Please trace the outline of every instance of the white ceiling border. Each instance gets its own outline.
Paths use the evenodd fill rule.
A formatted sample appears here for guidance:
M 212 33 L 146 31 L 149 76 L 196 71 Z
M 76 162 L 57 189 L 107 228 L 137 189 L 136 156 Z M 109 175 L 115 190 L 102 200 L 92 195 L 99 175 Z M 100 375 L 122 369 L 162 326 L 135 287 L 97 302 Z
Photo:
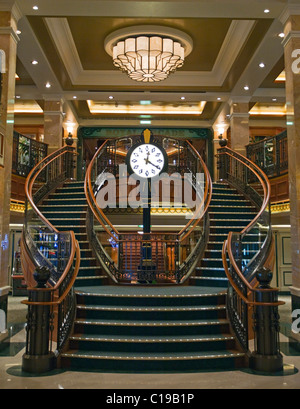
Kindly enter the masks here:
M 233 20 L 220 51 L 213 68 L 211 72 L 201 71 L 186 71 L 182 70 L 177 72 L 164 81 L 164 85 L 171 86 L 222 86 L 230 70 L 241 50 L 248 38 L 255 24 L 255 20 Z M 75 85 L 83 85 L 87 86 L 96 85 L 107 85 L 107 83 L 112 83 L 117 86 L 132 85 L 136 83 L 121 72 L 116 70 L 104 70 L 100 71 L 94 70 L 84 70 L 82 66 L 68 22 L 66 18 L 45 18 L 46 24 L 72 82 Z M 136 86 L 141 86 L 137 82 Z

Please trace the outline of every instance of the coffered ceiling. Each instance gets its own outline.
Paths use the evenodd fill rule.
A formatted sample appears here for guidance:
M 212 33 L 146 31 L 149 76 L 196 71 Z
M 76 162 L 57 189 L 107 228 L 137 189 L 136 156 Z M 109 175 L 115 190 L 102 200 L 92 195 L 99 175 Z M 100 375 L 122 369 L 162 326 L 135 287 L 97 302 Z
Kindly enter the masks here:
M 43 100 L 59 98 L 64 101 L 65 120 L 82 125 L 124 125 L 139 126 L 141 118 L 151 120 L 153 125 L 198 126 L 211 126 L 229 114 L 229 101 L 246 101 L 253 110 L 255 119 L 283 125 L 285 118 L 279 108 L 284 110 L 285 98 L 285 82 L 274 82 L 284 69 L 282 40 L 279 36 L 283 29 L 279 18 L 289 0 L 173 0 L 158 1 L 114 0 L 18 0 L 17 4 L 22 16 L 18 23 L 19 33 L 16 90 L 17 100 L 16 121 L 20 123 L 28 121 L 42 121 Z M 157 25 L 181 30 L 193 39 L 193 51 L 187 56 L 184 66 L 164 81 L 152 84 L 142 84 L 132 80 L 114 66 L 111 58 L 104 49 L 105 38 L 115 30 L 138 25 Z M 151 101 L 151 105 L 143 105 L 140 101 Z

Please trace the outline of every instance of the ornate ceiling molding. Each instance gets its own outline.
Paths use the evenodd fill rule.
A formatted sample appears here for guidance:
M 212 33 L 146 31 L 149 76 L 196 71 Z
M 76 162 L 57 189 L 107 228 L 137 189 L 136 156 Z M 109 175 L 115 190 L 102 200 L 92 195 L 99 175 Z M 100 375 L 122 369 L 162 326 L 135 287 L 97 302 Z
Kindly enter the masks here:
M 178 72 L 171 77 L 164 81 L 164 85 L 169 86 L 222 86 L 229 73 L 231 68 L 246 42 L 255 24 L 255 20 L 233 20 L 220 51 L 213 68 L 211 72 L 193 71 L 186 71 L 182 70 Z M 66 18 L 45 18 L 46 24 L 68 73 L 73 85 L 83 85 L 87 86 L 96 85 L 105 85 L 108 83 L 113 83 L 117 86 L 140 86 L 122 73 L 115 70 L 101 70 L 103 71 L 84 70 L 69 26 Z

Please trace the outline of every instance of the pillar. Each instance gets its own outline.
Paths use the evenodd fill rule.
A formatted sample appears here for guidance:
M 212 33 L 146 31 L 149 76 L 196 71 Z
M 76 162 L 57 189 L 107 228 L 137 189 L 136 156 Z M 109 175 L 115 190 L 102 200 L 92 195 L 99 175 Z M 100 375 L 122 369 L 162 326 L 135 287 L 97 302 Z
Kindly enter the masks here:
M 214 181 L 217 181 L 219 176 L 218 167 L 218 161 L 217 154 L 219 149 L 221 148 L 220 143 L 220 139 L 226 139 L 227 141 L 227 136 L 228 124 L 224 123 L 220 124 L 216 124 L 213 126 L 214 136 L 214 141 L 213 139 L 214 145 L 213 149 L 214 153 Z
M 17 47 L 18 37 L 16 34 L 18 16 L 15 9 L 11 8 L 8 1 L 8 11 L 0 11 L 0 29 L 1 91 L 0 120 L 0 224 L 0 341 L 7 337 L 7 308 L 9 288 L 9 247 L 9 236 L 11 183 L 12 156 L 14 115 L 15 81 Z
M 44 143 L 48 144 L 48 154 L 52 153 L 63 146 L 63 104 L 61 99 L 55 98 L 47 98 L 44 102 Z
M 286 79 L 287 126 L 288 140 L 289 176 L 290 198 L 290 204 L 291 210 L 290 214 L 291 226 L 291 243 L 292 265 L 292 285 L 291 290 L 293 311 L 298 310 L 300 316 L 300 160 L 299 162 L 300 154 L 300 7 L 294 5 L 292 13 L 298 8 L 297 14 L 291 14 L 288 7 L 285 13 L 284 26 L 285 38 L 283 42 L 284 48 Z M 300 330 L 293 333 L 292 337 L 300 346 Z
M 231 138 L 231 143 L 230 147 L 237 152 L 245 156 L 246 156 L 246 147 L 249 143 L 249 102 L 238 102 L 232 101 L 230 104 L 230 118 Z

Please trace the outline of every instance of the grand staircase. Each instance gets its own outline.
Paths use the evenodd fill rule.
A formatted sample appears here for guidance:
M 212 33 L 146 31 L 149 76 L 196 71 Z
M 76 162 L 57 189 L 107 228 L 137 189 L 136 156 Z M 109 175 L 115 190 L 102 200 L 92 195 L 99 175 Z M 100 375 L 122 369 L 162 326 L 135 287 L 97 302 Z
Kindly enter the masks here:
M 90 244 L 87 237 L 86 226 L 87 204 L 84 191 L 84 181 L 67 183 L 62 187 L 50 194 L 40 207 L 41 211 L 54 226 L 60 231 L 73 230 L 80 246 L 81 259 L 80 268 L 76 281 L 75 287 L 79 286 L 81 287 L 107 284 L 108 280 L 107 276 L 102 274 L 102 270 L 93 254 Z
M 210 220 L 210 234 L 205 255 L 190 280 L 189 285 L 156 287 L 112 285 L 95 258 L 86 235 L 86 217 L 87 207 L 83 182 L 69 182 L 49 195 L 40 207 L 41 211 L 59 231 L 73 230 L 81 248 L 81 265 L 75 285 L 77 306 L 74 330 L 67 347 L 60 358 L 63 367 L 109 371 L 157 372 L 162 371 L 192 371 L 212 369 L 232 369 L 243 366 L 245 357 L 231 331 L 226 312 L 226 293 L 228 285 L 222 262 L 222 245 L 230 231 L 241 231 L 256 216 L 255 207 L 234 189 L 223 183 L 215 183 L 209 212 Z M 250 259 L 257 250 L 258 235 L 254 234 L 244 255 L 245 260 Z
M 192 174 L 191 185 L 198 196 L 201 191 L 197 176 L 203 170 L 205 177 L 202 206 L 188 223 L 182 213 L 182 230 L 174 233 L 175 224 L 163 218 L 157 231 L 151 233 L 129 232 L 123 231 L 129 222 L 128 216 L 121 232 L 98 205 L 95 193 L 104 187 L 103 175 L 106 171 L 115 176 L 118 164 L 123 164 L 132 138 L 119 140 L 107 141 L 99 148 L 87 170 L 85 182 L 73 181 L 74 148 L 67 146 L 50 155 L 32 170 L 26 181 L 26 221 L 21 243 L 23 271 L 29 284 L 28 314 L 26 352 L 23 357 L 23 369 L 33 373 L 51 370 L 55 358 L 55 366 L 74 369 L 120 372 L 154 373 L 230 369 L 249 366 L 250 360 L 260 369 L 261 357 L 257 335 L 254 330 L 254 353 L 250 351 L 249 312 L 258 320 L 257 311 L 272 306 L 274 317 L 278 317 L 278 290 L 272 290 L 272 302 L 256 302 L 254 298 L 265 296 L 269 273 L 272 268 L 274 243 L 270 226 L 270 185 L 265 174 L 251 161 L 228 148 L 221 148 L 218 155 L 220 180 L 230 181 L 230 185 L 224 182 L 212 183 L 207 167 L 189 141 L 162 139 L 168 151 L 170 170 L 188 171 Z M 269 348 L 277 369 L 283 367 L 278 344 L 275 340 Z M 42 355 L 36 338 L 41 331 L 45 340 Z M 34 317 L 42 312 L 47 319 L 37 323 Z M 129 211 L 134 219 L 133 225 L 137 225 L 139 218 Z M 262 366 L 269 368 L 268 358 Z M 113 213 L 118 216 L 120 209 L 116 208 Z M 52 340 L 57 345 L 54 354 Z

